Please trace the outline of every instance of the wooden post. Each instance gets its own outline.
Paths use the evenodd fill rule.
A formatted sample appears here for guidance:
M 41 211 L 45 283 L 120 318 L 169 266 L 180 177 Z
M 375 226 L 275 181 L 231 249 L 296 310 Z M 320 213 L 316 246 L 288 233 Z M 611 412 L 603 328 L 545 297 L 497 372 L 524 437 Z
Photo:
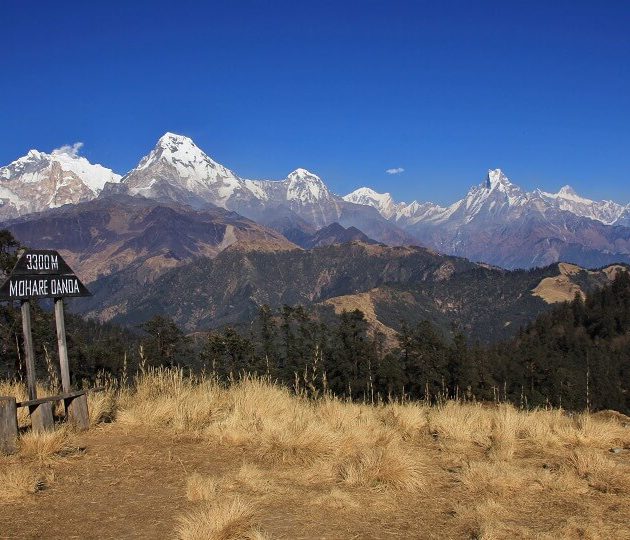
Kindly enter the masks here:
M 87 399 L 87 394 L 83 394 L 73 398 L 64 400 L 65 406 L 69 416 L 70 420 L 78 430 L 84 431 L 89 429 L 89 415 Z
M 45 402 L 38 405 L 29 406 L 32 427 L 33 431 L 39 433 L 54 429 L 53 402 Z
M 58 348 L 62 382 L 62 389 L 64 393 L 69 393 L 71 390 L 70 374 L 66 340 L 63 298 L 55 298 L 54 302 L 56 325 Z
M 17 452 L 17 445 L 18 429 L 17 414 L 16 399 L 12 397 L 0 397 L 0 453 L 11 454 Z
M 59 354 L 63 393 L 71 393 L 71 383 L 66 339 L 63 298 L 55 298 L 54 302 L 58 348 Z M 77 429 L 86 431 L 89 427 L 89 417 L 87 399 L 86 394 L 70 399 L 63 400 L 67 416 Z
M 34 353 L 31 327 L 30 300 L 23 300 L 21 306 L 22 322 L 24 339 L 25 357 L 27 376 L 28 394 L 29 400 L 33 400 L 37 399 L 36 380 Z

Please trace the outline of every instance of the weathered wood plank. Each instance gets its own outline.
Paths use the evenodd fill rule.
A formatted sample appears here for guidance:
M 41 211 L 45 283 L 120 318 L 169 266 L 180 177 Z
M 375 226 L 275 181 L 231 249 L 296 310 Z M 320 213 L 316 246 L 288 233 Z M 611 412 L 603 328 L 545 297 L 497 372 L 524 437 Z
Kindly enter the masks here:
M 17 402 L 17 407 L 31 406 L 38 405 L 43 403 L 52 402 L 57 402 L 68 399 L 71 399 L 81 395 L 86 394 L 89 390 L 80 390 L 78 391 L 70 392 L 52 396 L 48 396 L 32 400 Z M 96 389 L 92 391 L 99 391 Z
M 64 400 L 65 406 L 70 422 L 79 430 L 89 430 L 89 415 L 87 397 L 86 393 L 72 398 L 68 398 Z
M 49 401 L 38 405 L 33 405 L 29 407 L 32 427 L 33 431 L 39 433 L 51 430 L 54 428 L 53 403 Z
M 0 396 L 0 453 L 9 454 L 15 453 L 17 449 L 18 429 L 16 399 L 12 397 L 6 397 Z

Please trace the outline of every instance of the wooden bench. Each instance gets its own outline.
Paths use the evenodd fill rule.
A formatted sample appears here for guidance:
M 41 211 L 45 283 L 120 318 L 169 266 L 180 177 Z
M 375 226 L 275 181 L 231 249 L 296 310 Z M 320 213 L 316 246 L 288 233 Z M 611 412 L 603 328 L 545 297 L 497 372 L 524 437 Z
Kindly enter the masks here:
M 21 407 L 28 407 L 33 431 L 38 432 L 50 430 L 54 427 L 53 404 L 63 401 L 68 419 L 80 430 L 87 430 L 89 426 L 89 415 L 87 401 L 87 390 L 79 390 L 31 400 L 27 400 L 19 402 L 13 397 L 0 396 L 0 452 L 9 454 L 17 451 L 17 438 L 18 434 L 17 409 Z M 104 390 L 104 388 L 95 388 L 88 391 L 96 392 Z

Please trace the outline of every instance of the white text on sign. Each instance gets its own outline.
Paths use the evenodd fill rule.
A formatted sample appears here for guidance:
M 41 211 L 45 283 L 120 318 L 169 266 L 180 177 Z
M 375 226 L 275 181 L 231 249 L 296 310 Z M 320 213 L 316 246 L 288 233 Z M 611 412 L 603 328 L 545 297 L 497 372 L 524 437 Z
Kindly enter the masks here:
M 49 271 L 57 271 L 59 268 L 57 255 L 49 254 L 25 254 L 26 264 L 26 269 L 36 271 L 48 270 Z

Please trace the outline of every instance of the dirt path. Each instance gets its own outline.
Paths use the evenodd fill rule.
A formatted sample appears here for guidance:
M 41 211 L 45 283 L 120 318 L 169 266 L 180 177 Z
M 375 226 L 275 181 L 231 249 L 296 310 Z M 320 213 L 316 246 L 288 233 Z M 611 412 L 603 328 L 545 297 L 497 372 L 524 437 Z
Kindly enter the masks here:
M 171 440 L 149 430 L 129 430 L 117 425 L 108 425 L 80 436 L 78 442 L 85 449 L 83 455 L 69 458 L 53 466 L 55 478 L 51 487 L 32 496 L 12 503 L 4 503 L 0 512 L 0 538 L 4 539 L 121 538 L 172 538 L 177 517 L 182 514 L 188 505 L 185 496 L 186 471 L 214 469 L 214 474 L 220 471 L 222 465 L 219 459 L 210 460 L 197 441 Z
M 79 436 L 76 442 L 84 450 L 53 464 L 54 480 L 49 487 L 38 493 L 0 506 L 0 539 L 126 539 L 130 538 L 165 539 L 174 537 L 178 519 L 194 506 L 186 497 L 186 480 L 192 472 L 220 477 L 235 472 L 244 460 L 249 462 L 255 456 L 235 455 L 233 448 L 229 453 L 202 441 L 170 437 L 150 429 L 132 429 L 116 423 L 99 427 Z M 424 521 L 430 522 L 442 521 L 441 510 L 425 506 L 421 512 L 403 510 L 384 523 L 381 513 L 371 511 L 369 499 L 349 513 L 328 511 L 312 502 L 321 494 L 319 490 L 287 485 L 283 490 L 286 496 L 267 500 L 260 524 L 276 538 L 299 539 L 415 538 L 413 531 Z

